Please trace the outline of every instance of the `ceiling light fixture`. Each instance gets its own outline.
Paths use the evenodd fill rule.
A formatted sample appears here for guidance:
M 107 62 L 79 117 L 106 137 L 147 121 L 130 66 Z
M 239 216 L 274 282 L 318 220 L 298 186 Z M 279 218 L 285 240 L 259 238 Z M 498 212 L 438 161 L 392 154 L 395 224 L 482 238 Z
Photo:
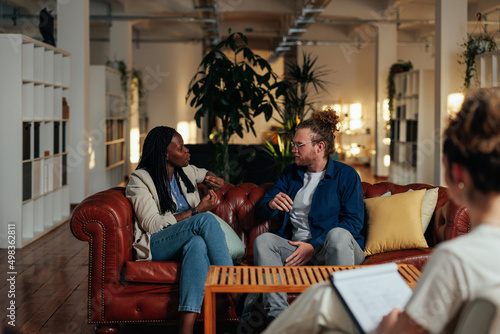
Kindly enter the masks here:
M 291 49 L 291 47 L 285 46 L 278 46 L 275 51 L 277 52 L 281 52 L 290 51 Z
M 214 12 L 216 11 L 215 6 L 195 6 L 194 8 L 195 10 L 210 11 Z
M 307 14 L 316 13 L 320 13 L 324 11 L 324 8 L 307 7 L 303 7 L 305 8 L 302 8 L 302 16 L 306 15 Z
M 290 29 L 289 27 L 288 34 L 300 33 L 303 33 L 307 31 L 307 29 L 305 28 L 299 28 L 291 27 Z
M 313 18 L 300 17 L 295 20 L 295 25 L 303 24 L 314 23 L 315 23 L 315 19 Z

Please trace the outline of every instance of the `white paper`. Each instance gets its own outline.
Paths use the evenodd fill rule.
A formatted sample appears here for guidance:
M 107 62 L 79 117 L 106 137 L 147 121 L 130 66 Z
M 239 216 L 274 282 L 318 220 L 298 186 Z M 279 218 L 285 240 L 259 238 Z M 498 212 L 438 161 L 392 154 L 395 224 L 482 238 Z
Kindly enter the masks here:
M 393 263 L 388 263 L 364 268 L 354 269 L 332 273 L 332 280 L 338 292 L 352 313 L 364 332 L 368 333 L 372 332 L 376 329 L 382 318 L 395 308 L 403 310 L 412 293 L 411 289 L 398 272 L 398 266 Z

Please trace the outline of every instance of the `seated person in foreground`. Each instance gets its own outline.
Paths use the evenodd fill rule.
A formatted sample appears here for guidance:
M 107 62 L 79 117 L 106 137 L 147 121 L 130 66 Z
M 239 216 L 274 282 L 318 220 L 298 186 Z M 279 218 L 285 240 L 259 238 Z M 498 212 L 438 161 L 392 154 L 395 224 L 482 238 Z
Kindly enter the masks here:
M 453 331 L 465 303 L 475 298 L 480 292 L 500 284 L 500 215 L 500 93 L 491 90 L 480 89 L 466 99 L 460 111 L 450 122 L 444 133 L 443 160 L 446 181 L 451 199 L 459 205 L 468 207 L 470 214 L 473 230 L 468 234 L 438 245 L 426 266 L 412 296 L 403 311 L 395 309 L 382 319 L 377 330 L 378 333 L 448 333 Z M 333 332 L 358 333 L 357 328 L 329 282 L 322 282 L 308 289 L 278 318 L 268 327 L 265 333 L 316 333 Z
M 145 139 L 142 156 L 137 168 L 131 175 L 126 188 L 126 195 L 133 206 L 136 218 L 134 225 L 134 250 L 136 260 L 170 261 L 181 261 L 179 309 L 181 316 L 180 333 L 192 333 L 196 315 L 200 312 L 204 296 L 204 285 L 210 265 L 232 266 L 233 264 L 226 242 L 225 235 L 216 216 L 208 211 L 216 206 L 217 196 L 214 190 L 224 185 L 224 181 L 205 169 L 201 169 L 189 164 L 190 156 L 189 151 L 184 145 L 182 137 L 173 128 L 162 126 L 151 130 Z M 197 183 L 204 183 L 211 187 L 208 194 L 201 199 L 196 188 Z
M 278 179 L 270 190 L 265 195 L 257 207 L 257 214 L 260 218 L 269 219 L 283 212 L 284 216 L 282 225 L 276 234 L 265 233 L 257 237 L 254 246 L 254 261 L 257 266 L 343 265 L 358 265 L 364 261 L 364 238 L 360 233 L 363 226 L 364 210 L 362 187 L 359 174 L 351 167 L 328 157 L 333 153 L 335 133 L 338 129 L 339 117 L 332 109 L 315 112 L 311 118 L 300 123 L 294 136 L 292 153 L 295 157 L 295 163 L 288 166 L 279 174 Z M 264 308 L 271 321 L 288 307 L 286 293 L 270 293 L 263 295 Z

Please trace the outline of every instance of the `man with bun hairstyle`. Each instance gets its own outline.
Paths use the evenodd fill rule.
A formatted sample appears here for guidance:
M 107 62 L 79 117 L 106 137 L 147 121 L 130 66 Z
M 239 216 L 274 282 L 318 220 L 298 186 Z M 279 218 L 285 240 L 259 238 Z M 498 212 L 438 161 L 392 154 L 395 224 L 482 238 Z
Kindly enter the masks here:
M 273 186 L 265 195 L 257 207 L 257 215 L 263 219 L 270 219 L 279 214 L 283 214 L 283 223 L 276 233 L 264 233 L 257 237 L 254 246 L 254 261 L 257 266 L 343 265 L 358 265 L 364 261 L 364 238 L 361 234 L 364 217 L 364 207 L 361 180 L 357 172 L 352 167 L 329 158 L 334 150 L 335 131 L 338 131 L 339 117 L 332 109 L 315 112 L 311 118 L 301 122 L 298 126 L 292 142 L 295 162 L 284 169 Z M 263 295 L 263 305 L 269 319 L 274 319 L 288 307 L 286 293 L 270 293 Z M 252 301 L 256 299 L 254 294 L 245 297 L 245 311 L 247 311 Z M 247 312 L 243 312 L 242 320 L 249 316 Z
M 460 111 L 450 121 L 444 132 L 443 151 L 443 163 L 445 180 L 451 200 L 460 206 L 467 207 L 471 221 L 471 232 L 439 244 L 426 264 L 412 295 L 403 310 L 394 309 L 382 319 L 375 333 L 390 334 L 455 333 L 460 322 L 462 311 L 469 301 L 480 300 L 482 313 L 487 314 L 486 302 L 480 296 L 498 294 L 500 285 L 500 262 L 498 257 L 500 247 L 500 92 L 484 88 L 471 92 L 465 100 Z M 274 334 L 359 333 L 350 315 L 329 282 L 322 282 L 314 285 L 301 294 L 285 312 L 268 327 L 264 333 Z M 473 333 L 500 333 L 500 326 L 498 319 L 492 318 L 491 324 L 484 323 L 487 317 L 482 317 L 474 324 L 480 327 Z M 476 318 L 469 314 L 469 320 Z M 469 330 L 474 327 L 469 323 Z

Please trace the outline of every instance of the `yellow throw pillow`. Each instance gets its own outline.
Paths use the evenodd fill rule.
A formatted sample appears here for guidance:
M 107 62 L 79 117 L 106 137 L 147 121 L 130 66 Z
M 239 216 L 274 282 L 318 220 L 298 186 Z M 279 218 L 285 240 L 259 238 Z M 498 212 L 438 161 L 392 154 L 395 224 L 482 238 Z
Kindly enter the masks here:
M 364 200 L 366 213 L 366 222 L 368 230 L 367 238 L 365 246 L 365 255 L 367 256 L 390 251 L 415 248 L 427 248 L 428 246 L 423 233 L 421 217 L 421 211 L 422 203 L 425 193 L 425 189 L 416 191 L 396 194 L 386 197 L 369 198 Z

